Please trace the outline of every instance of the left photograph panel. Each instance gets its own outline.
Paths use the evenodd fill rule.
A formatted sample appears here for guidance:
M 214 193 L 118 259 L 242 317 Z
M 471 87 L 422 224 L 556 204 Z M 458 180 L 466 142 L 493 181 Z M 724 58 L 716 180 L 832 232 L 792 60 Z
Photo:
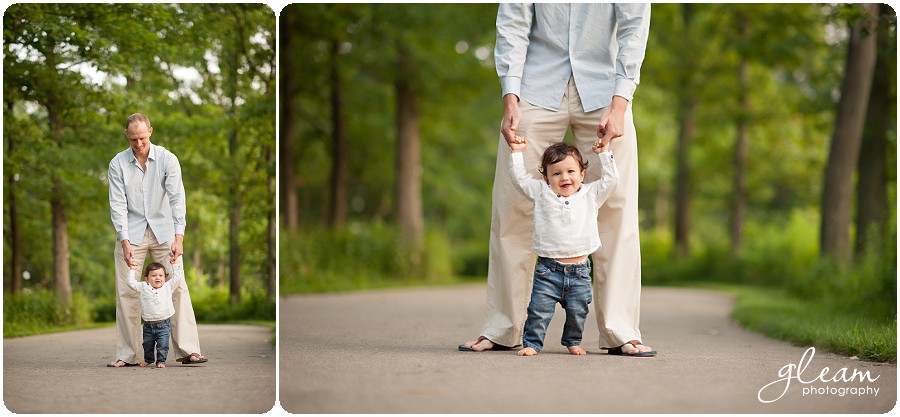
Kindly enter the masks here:
M 264 4 L 13 4 L 3 12 L 3 54 L 3 402 L 12 413 L 168 413 L 261 414 L 273 409 L 276 399 L 276 183 L 276 15 Z

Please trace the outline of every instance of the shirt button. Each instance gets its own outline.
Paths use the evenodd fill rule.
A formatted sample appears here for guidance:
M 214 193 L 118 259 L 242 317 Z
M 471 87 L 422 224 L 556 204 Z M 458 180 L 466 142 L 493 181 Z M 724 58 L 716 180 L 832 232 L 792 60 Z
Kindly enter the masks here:
M 565 204 L 568 205 L 569 203 L 569 201 L 565 201 Z

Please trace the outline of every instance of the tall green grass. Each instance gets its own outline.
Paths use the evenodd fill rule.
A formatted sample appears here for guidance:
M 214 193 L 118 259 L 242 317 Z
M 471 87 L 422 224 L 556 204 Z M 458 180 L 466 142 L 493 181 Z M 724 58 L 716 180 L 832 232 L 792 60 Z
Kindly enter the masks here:
M 780 224 L 750 225 L 747 231 L 746 245 L 740 255 L 734 257 L 729 254 L 727 245 L 721 244 L 697 248 L 692 257 L 676 258 L 669 235 L 646 234 L 642 236 L 643 280 L 644 285 L 694 285 L 699 282 L 742 286 L 736 294 L 737 303 L 732 316 L 745 326 L 777 338 L 880 361 L 895 361 L 897 332 L 897 253 L 895 224 L 888 224 L 868 245 L 865 251 L 850 264 L 839 264 L 820 257 L 818 245 L 818 217 L 809 213 L 798 212 Z
M 44 289 L 4 297 L 3 308 L 4 316 L 3 331 L 4 337 L 16 337 L 50 332 L 68 328 L 89 325 L 92 321 L 92 315 L 89 304 L 83 295 L 77 293 L 73 294 L 73 300 L 71 306 L 65 307 L 59 302 L 55 293 Z
M 353 223 L 342 229 L 330 230 L 322 228 L 309 228 L 293 233 L 282 231 L 280 245 L 280 294 L 343 291 L 413 285 L 450 283 L 458 281 L 455 274 L 460 262 L 453 259 L 454 249 L 446 236 L 441 232 L 433 230 L 427 231 L 422 250 L 417 250 L 410 245 L 396 228 L 383 224 Z

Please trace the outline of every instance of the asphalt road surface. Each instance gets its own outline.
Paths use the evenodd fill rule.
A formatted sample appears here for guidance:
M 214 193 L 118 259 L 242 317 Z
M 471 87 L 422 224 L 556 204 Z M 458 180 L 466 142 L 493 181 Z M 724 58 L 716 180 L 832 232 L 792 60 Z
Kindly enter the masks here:
M 660 351 L 654 358 L 633 358 L 608 355 L 599 349 L 596 325 L 592 312 L 585 330 L 586 356 L 570 356 L 559 343 L 564 314 L 558 309 L 545 341 L 545 349 L 535 357 L 517 357 L 514 350 L 477 353 L 457 351 L 457 345 L 476 336 L 484 318 L 485 286 L 475 285 L 461 287 L 391 290 L 343 294 L 282 297 L 279 315 L 280 405 L 290 413 L 884 413 L 894 409 L 897 399 L 897 364 L 873 363 L 778 341 L 741 329 L 728 318 L 733 304 L 731 297 L 712 291 L 662 288 L 643 288 L 641 327 L 645 343 Z
M 265 413 L 276 405 L 276 349 L 271 345 L 272 329 L 258 326 L 238 325 L 199 325 L 202 352 L 209 360 L 206 364 L 185 366 L 176 362 L 171 352 L 165 369 L 131 367 L 123 368 L 109 368 L 105 365 L 113 361 L 115 352 L 115 331 L 113 327 L 10 339 L 3 339 L 3 387 L 5 408 L 14 413 L 144 413 L 148 414 L 169 413 L 191 414 L 196 413 Z

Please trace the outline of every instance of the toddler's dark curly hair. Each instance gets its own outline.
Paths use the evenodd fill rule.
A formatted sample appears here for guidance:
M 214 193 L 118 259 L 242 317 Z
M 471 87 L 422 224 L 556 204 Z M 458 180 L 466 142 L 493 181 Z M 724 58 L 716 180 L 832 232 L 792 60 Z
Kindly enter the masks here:
M 552 145 L 546 149 L 542 157 L 541 165 L 538 171 L 546 178 L 548 166 L 562 161 L 571 154 L 584 172 L 588 168 L 588 163 L 582 156 L 579 150 L 574 146 L 564 142 L 560 142 Z

